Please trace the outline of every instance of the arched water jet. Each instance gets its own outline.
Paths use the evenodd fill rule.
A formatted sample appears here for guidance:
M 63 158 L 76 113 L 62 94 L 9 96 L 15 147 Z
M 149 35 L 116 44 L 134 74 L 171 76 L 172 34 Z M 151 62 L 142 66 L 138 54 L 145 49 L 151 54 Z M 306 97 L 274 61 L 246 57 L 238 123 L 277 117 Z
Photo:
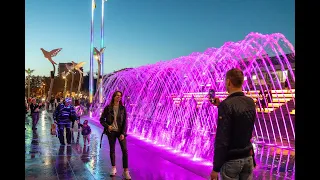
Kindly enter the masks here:
M 113 92 L 117 90 L 123 91 L 123 101 L 128 111 L 128 131 L 144 140 L 172 148 L 173 152 L 192 154 L 194 159 L 200 158 L 212 160 L 214 139 L 216 128 L 217 109 L 208 102 L 207 94 L 209 89 L 216 89 L 216 95 L 223 100 L 227 95 L 225 88 L 224 81 L 226 71 L 234 67 L 242 69 L 245 75 L 244 90 L 247 96 L 252 97 L 257 103 L 257 120 L 255 124 L 254 133 L 256 143 L 293 149 L 295 136 L 294 125 L 294 115 L 291 115 L 294 109 L 295 101 L 294 78 L 294 48 L 282 34 L 263 35 L 258 33 L 250 33 L 244 40 L 237 42 L 228 42 L 219 48 L 209 48 L 203 53 L 196 52 L 189 55 L 177 58 L 170 61 L 161 61 L 151 65 L 147 65 L 136 68 L 127 69 L 105 76 L 103 82 L 105 96 L 102 105 L 98 103 L 96 94 L 93 106 L 94 116 L 99 117 L 103 107 L 109 103 Z M 284 90 L 284 81 L 289 81 L 288 89 Z M 263 109 L 262 101 L 269 101 Z M 259 90 L 263 93 L 259 98 Z

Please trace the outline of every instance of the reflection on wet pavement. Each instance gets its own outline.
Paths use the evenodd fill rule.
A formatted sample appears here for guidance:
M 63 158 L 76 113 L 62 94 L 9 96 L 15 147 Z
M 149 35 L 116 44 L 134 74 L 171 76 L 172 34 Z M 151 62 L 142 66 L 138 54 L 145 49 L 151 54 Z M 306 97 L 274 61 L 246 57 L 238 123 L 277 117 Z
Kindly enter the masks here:
M 100 138 L 102 130 L 100 126 L 95 122 L 89 121 L 92 131 L 90 146 L 84 146 L 82 136 L 80 135 L 79 143 L 75 143 L 70 146 L 61 146 L 57 137 L 50 135 L 50 128 L 52 121 L 52 114 L 43 111 L 40 116 L 37 130 L 32 133 L 31 126 L 31 117 L 26 118 L 25 145 L 25 179 L 79 179 L 88 180 L 95 179 L 120 180 L 122 172 L 122 163 L 121 150 L 118 142 L 116 145 L 117 176 L 112 178 L 108 175 L 111 167 L 109 155 L 109 144 L 106 136 L 103 137 L 102 146 L 100 150 Z M 183 157 L 169 153 L 164 149 L 157 147 L 128 135 L 129 169 L 133 180 L 203 180 L 208 179 L 212 166 L 211 164 L 205 164 Z M 257 147 L 256 158 L 258 165 L 254 173 L 254 179 L 268 180 L 271 179 L 294 179 L 295 156 L 294 152 L 266 147 Z M 75 139 L 78 132 L 74 132 Z
M 295 175 L 295 152 L 293 151 L 286 150 L 282 149 L 278 149 L 267 147 L 258 147 L 258 152 L 256 156 L 256 160 L 258 164 L 258 166 L 255 171 L 255 179 L 294 179 Z

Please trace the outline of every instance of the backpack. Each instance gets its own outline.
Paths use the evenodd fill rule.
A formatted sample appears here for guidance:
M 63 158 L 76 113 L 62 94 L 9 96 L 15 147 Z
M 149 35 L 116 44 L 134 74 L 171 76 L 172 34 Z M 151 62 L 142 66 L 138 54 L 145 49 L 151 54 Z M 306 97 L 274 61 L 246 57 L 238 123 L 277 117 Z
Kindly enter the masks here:
M 57 136 L 57 129 L 56 124 L 51 124 L 51 130 L 50 128 L 51 132 L 51 135 L 53 135 Z

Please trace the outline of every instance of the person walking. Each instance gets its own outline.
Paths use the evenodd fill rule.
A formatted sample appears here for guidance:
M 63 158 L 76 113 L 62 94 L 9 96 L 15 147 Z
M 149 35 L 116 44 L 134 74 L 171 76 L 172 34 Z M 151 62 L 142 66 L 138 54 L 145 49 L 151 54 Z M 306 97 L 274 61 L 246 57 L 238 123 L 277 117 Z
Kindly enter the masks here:
M 118 91 L 116 91 L 112 96 L 112 98 L 110 104 L 105 107 L 101 115 L 100 120 L 101 125 L 104 127 L 104 132 L 107 134 L 109 143 L 110 151 L 110 157 L 112 166 L 110 174 L 110 176 L 115 176 L 116 172 L 117 172 L 115 164 L 115 146 L 116 140 L 117 138 L 119 142 L 121 147 L 122 153 L 122 158 L 124 171 L 123 172 L 123 176 L 126 180 L 130 180 L 131 178 L 128 168 L 128 154 L 126 137 L 127 135 L 127 116 L 126 109 L 123 105 L 121 100 L 122 98 L 122 92 Z
M 40 103 L 38 104 L 37 105 L 36 100 L 34 97 L 31 101 L 30 108 L 32 119 L 32 130 L 36 130 L 37 129 L 36 127 L 39 120 L 39 112 L 41 108 L 42 104 Z
M 76 114 L 76 112 L 74 108 L 71 104 L 71 98 L 66 98 L 64 102 L 59 104 L 54 112 L 53 117 L 54 120 L 58 126 L 58 135 L 60 142 L 61 145 L 65 145 L 64 136 L 64 128 L 66 128 L 66 135 L 67 145 L 71 145 L 71 130 L 70 132 L 71 123 L 72 121 L 76 121 L 78 118 Z

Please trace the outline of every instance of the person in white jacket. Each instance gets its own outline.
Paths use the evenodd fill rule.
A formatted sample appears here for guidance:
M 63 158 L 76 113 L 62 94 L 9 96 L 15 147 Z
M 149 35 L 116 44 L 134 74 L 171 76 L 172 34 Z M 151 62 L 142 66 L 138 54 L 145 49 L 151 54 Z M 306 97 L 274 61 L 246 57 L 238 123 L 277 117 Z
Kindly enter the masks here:
M 77 137 L 77 141 L 75 142 L 79 143 L 80 131 L 80 118 L 83 114 L 83 110 L 80 104 L 79 100 L 75 100 L 74 109 L 75 107 L 76 114 L 78 118 L 76 119 L 79 119 L 75 122 L 77 122 L 77 133 L 78 131 Z M 75 121 L 73 121 L 72 124 L 71 128 L 72 132 L 72 140 L 74 143 L 73 132 L 75 129 L 74 130 Z

